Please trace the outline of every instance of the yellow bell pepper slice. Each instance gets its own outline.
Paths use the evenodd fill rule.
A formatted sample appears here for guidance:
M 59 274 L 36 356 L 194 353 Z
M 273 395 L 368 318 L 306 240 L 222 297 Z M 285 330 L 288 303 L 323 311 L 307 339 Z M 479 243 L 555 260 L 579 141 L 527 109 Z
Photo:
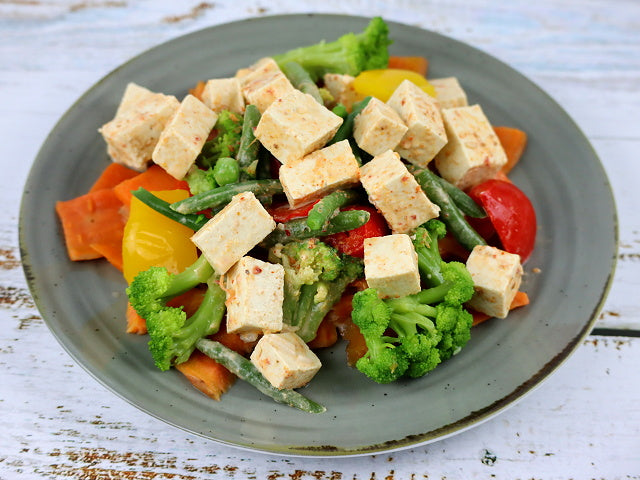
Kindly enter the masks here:
M 384 102 L 386 102 L 398 86 L 405 80 L 409 80 L 419 87 L 429 95 L 435 97 L 435 90 L 425 77 L 414 71 L 401 69 L 378 69 L 376 70 L 367 70 L 360 73 L 353 82 L 353 86 L 358 95 L 363 98 L 369 95 L 375 97 Z

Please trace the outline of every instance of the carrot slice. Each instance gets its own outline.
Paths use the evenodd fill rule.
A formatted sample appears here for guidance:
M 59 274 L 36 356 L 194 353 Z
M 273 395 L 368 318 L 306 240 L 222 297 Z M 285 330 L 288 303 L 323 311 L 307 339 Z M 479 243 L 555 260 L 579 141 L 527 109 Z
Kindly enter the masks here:
M 189 93 L 194 96 L 200 100 L 202 100 L 202 94 L 204 90 L 206 83 L 203 81 L 198 81 L 198 82 L 194 87 L 189 90 Z
M 187 182 L 176 179 L 170 175 L 158 165 L 153 165 L 145 171 L 134 177 L 120 183 L 114 188 L 114 192 L 124 205 L 129 206 L 132 196 L 131 192 L 141 187 L 150 191 L 173 190 L 180 189 L 189 190 Z
M 527 305 L 531 302 L 526 292 L 518 291 L 514 297 L 510 306 L 510 310 Z M 493 317 L 490 316 L 490 315 L 470 309 L 473 317 L 473 327 Z
M 388 68 L 402 69 L 406 70 L 410 70 L 420 74 L 426 77 L 428 68 L 428 61 L 425 57 L 415 56 L 389 56 Z
M 211 398 L 219 401 L 221 397 L 231 386 L 235 380 L 236 376 L 223 366 L 199 351 L 195 350 L 187 361 L 177 365 L 176 369 L 182 373 L 196 388 Z
M 146 320 L 144 319 L 138 314 L 130 303 L 127 303 L 126 313 L 127 327 L 126 331 L 127 333 L 143 335 L 147 333 Z
M 109 263 L 122 272 L 123 270 L 123 265 L 122 242 L 117 243 L 92 243 L 88 245 L 106 259 Z
M 112 189 L 102 189 L 65 201 L 57 201 L 55 208 L 62 223 L 63 231 L 68 254 L 71 260 L 75 261 L 102 258 L 101 254 L 90 246 L 94 244 L 121 245 L 126 220 L 123 214 L 123 205 Z
M 312 349 L 325 348 L 333 345 L 337 342 L 338 334 L 336 325 L 326 317 L 325 317 L 319 326 L 315 337 L 307 345 Z
M 135 177 L 141 173 L 117 163 L 110 163 L 103 171 L 100 176 L 89 190 L 89 192 L 107 188 L 113 188 L 123 181 Z
M 523 131 L 517 128 L 502 126 L 496 126 L 494 129 L 505 151 L 507 158 L 507 162 L 501 170 L 507 175 L 511 170 L 519 161 L 523 153 L 527 143 L 527 134 Z

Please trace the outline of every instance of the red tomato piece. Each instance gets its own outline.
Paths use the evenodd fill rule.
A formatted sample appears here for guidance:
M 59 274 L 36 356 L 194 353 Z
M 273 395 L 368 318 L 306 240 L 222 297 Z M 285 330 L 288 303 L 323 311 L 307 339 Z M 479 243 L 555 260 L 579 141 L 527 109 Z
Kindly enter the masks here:
M 372 206 L 358 205 L 353 205 L 341 209 L 342 211 L 349 210 L 362 210 L 370 213 L 370 218 L 368 222 L 357 228 L 350 231 L 338 233 L 324 237 L 324 241 L 343 253 L 356 257 L 364 258 L 364 240 L 367 238 L 387 235 L 390 232 L 388 226 L 383 216 Z
M 500 180 L 492 179 L 473 187 L 468 193 L 471 197 L 485 209 L 505 251 L 520 255 L 522 264 L 528 259 L 534 248 L 537 226 L 536 216 L 534 208 L 527 195 L 512 183 Z
M 283 204 L 268 210 L 271 215 L 276 222 L 281 223 L 285 223 L 291 220 L 299 218 L 307 217 L 309 212 L 313 207 L 318 200 L 312 202 L 312 203 L 295 208 L 291 208 L 288 203 Z

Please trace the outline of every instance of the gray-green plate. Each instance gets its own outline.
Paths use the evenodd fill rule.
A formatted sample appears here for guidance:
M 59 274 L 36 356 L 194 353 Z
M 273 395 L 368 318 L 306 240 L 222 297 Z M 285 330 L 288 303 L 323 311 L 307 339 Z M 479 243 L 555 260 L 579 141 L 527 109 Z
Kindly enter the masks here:
M 96 129 L 112 118 L 126 84 L 132 81 L 157 91 L 183 96 L 198 80 L 229 76 L 261 57 L 365 28 L 367 18 L 325 15 L 296 15 L 259 18 L 213 27 L 168 42 L 139 55 L 101 80 L 73 105 L 48 136 L 33 165 L 24 192 L 20 218 L 20 240 L 24 267 L 33 297 L 50 330 L 70 355 L 103 385 L 142 410 L 174 426 L 229 445 L 275 453 L 337 456 L 366 454 L 416 446 L 458 433 L 498 414 L 537 386 L 572 353 L 593 325 L 610 285 L 617 247 L 616 213 L 609 182 L 591 146 L 564 110 L 528 79 L 491 56 L 445 36 L 390 22 L 393 55 L 424 55 L 430 60 L 430 77 L 457 76 L 472 102 L 481 104 L 493 124 L 520 127 L 529 134 L 529 146 L 511 178 L 533 199 L 539 224 L 536 250 L 528 262 L 523 287 L 533 300 L 530 306 L 513 312 L 506 320 L 492 320 L 474 329 L 471 341 L 463 351 L 424 378 L 381 387 L 345 365 L 344 344 L 319 354 L 325 366 L 303 393 L 327 406 L 326 414 L 309 415 L 275 403 L 240 381 L 218 403 L 203 396 L 175 371 L 163 373 L 154 368 L 146 346 L 147 338 L 125 333 L 125 283 L 119 273 L 103 261 L 71 262 L 67 257 L 53 203 L 84 194 L 108 162 L 105 146 Z

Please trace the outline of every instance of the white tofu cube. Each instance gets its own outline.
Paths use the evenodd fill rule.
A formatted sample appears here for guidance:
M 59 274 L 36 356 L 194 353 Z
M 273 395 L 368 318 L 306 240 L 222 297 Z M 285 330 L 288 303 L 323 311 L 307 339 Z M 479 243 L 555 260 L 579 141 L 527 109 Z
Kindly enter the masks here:
M 468 104 L 467 97 L 458 80 L 456 77 L 445 77 L 447 78 L 429 79 L 429 83 L 433 86 L 436 92 L 436 98 L 441 108 L 453 108 L 467 106 Z
M 390 149 L 394 149 L 398 144 L 406 133 L 408 128 L 397 113 L 389 106 L 373 96 L 366 106 L 356 117 L 354 121 L 354 126 L 353 135 L 359 147 L 368 153 L 375 156 L 381 154 Z
M 152 154 L 152 161 L 160 166 L 172 176 L 178 180 L 182 180 L 194 163 L 216 122 L 218 115 L 194 96 L 189 94 L 184 98 L 179 107 L 161 134 Z
M 109 154 L 114 162 L 122 164 L 135 170 L 142 171 L 146 169 L 156 144 L 163 130 L 180 105 L 179 101 L 173 96 L 156 93 L 147 94 L 138 89 L 134 88 L 124 97 L 125 103 L 118 109 L 118 113 L 114 119 L 102 126 L 99 130 L 107 144 Z
M 507 160 L 504 150 L 492 126 L 479 105 L 441 110 L 449 142 L 437 155 L 435 161 L 436 166 L 442 177 L 462 189 L 466 189 L 494 177 Z
M 127 110 L 128 110 L 137 103 L 154 95 L 154 93 L 147 89 L 132 82 L 128 83 L 117 110 L 115 117 L 117 117 Z
M 321 362 L 301 338 L 292 332 L 265 334 L 258 342 L 250 357 L 251 361 L 270 383 L 278 389 L 294 389 L 304 386 L 314 377 L 321 367 Z
M 386 103 L 395 110 L 408 128 L 408 129 L 395 149 L 403 158 L 420 167 L 426 167 L 447 142 L 447 137 L 438 102 L 423 90 L 408 80 L 404 80 L 396 89 Z
M 273 59 L 266 57 L 259 61 L 247 70 L 238 72 L 236 76 L 240 83 L 243 95 L 247 104 L 254 104 L 262 114 L 275 100 L 286 95 L 295 89 Z
M 397 153 L 389 150 L 384 153 L 375 157 L 360 168 L 361 182 L 367 193 L 370 201 L 382 214 L 391 228 L 393 233 L 409 233 L 425 222 L 438 216 L 440 209 L 428 199 L 413 175 L 409 172 Z
M 279 171 L 279 177 L 290 205 L 294 208 L 312 201 L 342 187 L 353 185 L 359 181 L 360 172 L 358 164 L 347 139 L 313 152 L 298 160 L 282 165 Z
M 223 275 L 234 264 L 267 236 L 276 227 L 276 223 L 252 192 L 244 192 L 234 196 L 229 204 L 219 212 L 191 237 L 192 240 L 218 274 Z
M 239 80 L 236 78 L 223 78 L 219 79 L 211 79 L 207 81 L 202 93 L 202 100 L 205 105 L 216 113 L 226 110 L 238 113 L 243 113 L 245 108 L 245 104 Z
M 333 137 L 343 120 L 315 100 L 312 96 L 294 89 L 294 90 L 285 96 L 274 101 L 271 105 L 263 114 L 255 130 L 255 136 L 281 163 L 286 164 L 299 159 L 315 150 L 320 148 Z
M 473 280 L 475 292 L 468 304 L 471 308 L 495 317 L 502 318 L 507 316 L 511 304 L 520 286 L 523 272 L 519 255 L 509 253 L 497 248 L 489 246 L 476 246 L 467 259 L 466 266 Z
M 284 293 L 284 269 L 282 265 L 265 262 L 245 255 L 228 271 L 225 277 L 225 288 L 227 295 L 226 303 L 227 312 L 226 327 L 228 332 L 241 334 L 254 333 L 279 332 L 283 326 L 283 314 L 282 305 Z
M 364 242 L 364 266 L 365 276 L 368 286 L 376 289 L 380 298 L 396 298 L 417 293 L 421 290 L 420 277 L 418 267 L 418 258 L 409 235 L 405 234 L 394 234 L 385 236 L 368 238 Z
M 334 97 L 335 103 L 341 103 L 346 107 L 348 111 L 351 111 L 353 104 L 359 100 L 359 96 L 356 91 L 353 85 L 355 78 L 351 75 L 331 73 L 328 73 L 323 76 L 324 86 L 331 94 Z

